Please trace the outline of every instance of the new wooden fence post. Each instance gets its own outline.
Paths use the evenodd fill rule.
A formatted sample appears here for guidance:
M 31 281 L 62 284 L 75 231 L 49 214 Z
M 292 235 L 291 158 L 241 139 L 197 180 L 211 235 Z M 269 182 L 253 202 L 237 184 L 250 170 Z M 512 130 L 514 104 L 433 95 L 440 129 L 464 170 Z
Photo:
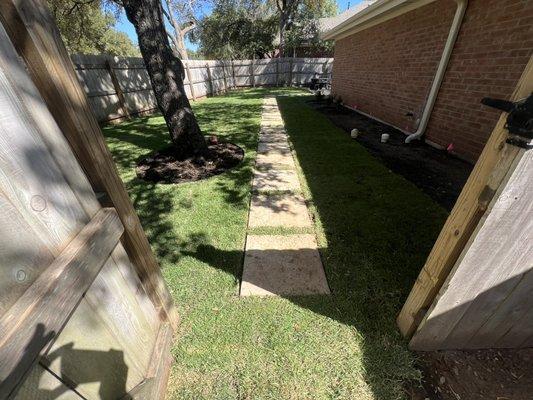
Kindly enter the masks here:
M 455 205 L 436 241 L 397 319 L 397 323 L 403 335 L 409 337 L 414 333 L 459 257 L 484 214 L 493 197 L 519 152 L 519 148 L 505 143 L 509 133 L 505 127 L 507 114 L 502 114 L 486 144 Z M 524 98 L 533 92 L 533 57 L 531 57 L 523 73 L 511 98 L 514 101 Z
M 114 71 L 114 66 L 115 64 L 114 60 L 106 59 L 105 64 L 106 68 L 110 75 L 116 94 L 118 98 L 119 106 L 122 111 L 124 116 L 128 119 L 130 119 L 130 115 L 126 105 L 124 93 L 123 93 L 116 75 Z
M 4 0 L 0 2 L 0 21 L 18 52 L 25 62 L 31 77 L 59 127 L 69 143 L 78 161 L 84 170 L 95 192 L 105 192 L 115 208 L 124 226 L 122 242 L 150 299 L 159 313 L 161 320 L 167 319 L 175 329 L 178 323 L 178 318 L 172 299 L 160 272 L 160 268 L 151 249 L 142 227 L 107 147 L 99 125 L 91 109 L 84 91 L 73 68 L 72 62 L 62 40 L 56 25 L 43 0 Z
M 212 77 L 210 67 L 208 62 L 205 63 L 206 67 L 208 76 L 208 80 L 210 88 L 210 93 L 211 95 L 215 95 L 215 92 Z
M 184 63 L 187 77 L 188 82 L 192 98 L 194 99 L 192 100 L 196 100 L 196 98 L 193 80 L 191 79 L 191 75 L 189 67 L 189 65 L 186 61 L 186 63 Z
M 254 61 L 252 58 L 250 66 L 250 78 L 252 86 L 253 87 L 255 87 L 254 67 Z

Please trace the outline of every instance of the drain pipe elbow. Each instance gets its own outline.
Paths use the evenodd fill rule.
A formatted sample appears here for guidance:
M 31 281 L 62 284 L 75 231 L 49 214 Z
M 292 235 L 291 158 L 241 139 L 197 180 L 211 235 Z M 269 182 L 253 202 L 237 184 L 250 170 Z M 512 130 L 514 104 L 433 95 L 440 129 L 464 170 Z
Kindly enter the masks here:
M 457 4 L 456 10 L 443 52 L 424 108 L 423 113 L 416 131 L 408 136 L 405 140 L 406 145 L 407 144 L 422 137 L 426 129 L 441 85 L 460 29 L 462 24 L 468 3 L 468 0 L 455 0 Z

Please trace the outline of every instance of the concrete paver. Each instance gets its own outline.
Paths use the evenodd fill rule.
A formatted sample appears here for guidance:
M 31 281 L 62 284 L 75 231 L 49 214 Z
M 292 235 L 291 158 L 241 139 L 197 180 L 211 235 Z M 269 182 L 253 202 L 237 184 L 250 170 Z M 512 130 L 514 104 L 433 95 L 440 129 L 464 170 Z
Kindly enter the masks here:
M 301 188 L 284 125 L 275 98 L 265 98 L 253 183 L 254 194 L 251 201 L 248 224 L 248 228 L 269 227 L 308 228 L 313 226 L 304 198 L 298 193 Z M 244 264 L 240 296 L 247 296 L 330 294 L 314 235 L 306 234 L 292 234 L 288 235 L 247 235 Z
M 240 295 L 245 296 L 299 295 L 326 294 L 330 293 L 314 235 L 305 234 L 288 236 L 272 235 L 249 235 L 247 240 L 243 274 Z

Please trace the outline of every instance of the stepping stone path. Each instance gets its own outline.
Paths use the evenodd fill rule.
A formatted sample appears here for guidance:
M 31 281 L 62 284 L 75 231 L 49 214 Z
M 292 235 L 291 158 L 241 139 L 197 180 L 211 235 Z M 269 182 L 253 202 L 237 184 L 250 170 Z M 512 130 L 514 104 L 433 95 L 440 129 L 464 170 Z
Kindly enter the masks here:
M 275 97 L 266 97 L 263 104 L 261 130 L 253 182 L 253 191 L 249 216 L 248 229 L 264 228 L 298 230 L 312 229 L 313 225 L 304 199 L 301 194 L 301 188 L 289 143 Z M 272 235 L 247 234 L 242 282 L 240 296 L 292 296 L 330 293 L 314 234 L 300 234 Z

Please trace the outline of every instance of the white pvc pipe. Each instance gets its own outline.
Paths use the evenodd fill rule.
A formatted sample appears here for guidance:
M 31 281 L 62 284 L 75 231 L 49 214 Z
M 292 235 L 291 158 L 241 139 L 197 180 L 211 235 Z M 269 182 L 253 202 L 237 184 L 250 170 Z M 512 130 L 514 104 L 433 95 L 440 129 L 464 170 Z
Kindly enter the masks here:
M 420 138 L 424 133 L 426 129 L 441 85 L 459 32 L 465 13 L 468 4 L 468 0 L 455 0 L 457 4 L 457 8 L 455 14 L 441 58 L 427 101 L 425 105 L 421 119 L 416 131 L 408 136 L 405 140 L 405 143 L 409 143 L 414 140 Z

